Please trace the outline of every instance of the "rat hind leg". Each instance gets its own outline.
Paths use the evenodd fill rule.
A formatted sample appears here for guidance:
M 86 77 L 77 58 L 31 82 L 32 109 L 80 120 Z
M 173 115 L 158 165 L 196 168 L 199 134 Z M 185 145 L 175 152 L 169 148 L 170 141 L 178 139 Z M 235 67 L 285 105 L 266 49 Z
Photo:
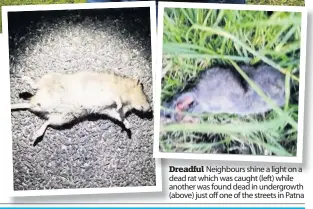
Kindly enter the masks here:
M 45 121 L 43 125 L 34 133 L 33 137 L 34 145 L 38 143 L 38 139 L 43 138 L 44 135 L 46 130 L 49 126 L 59 127 L 70 122 L 74 120 L 76 118 L 71 114 L 53 114 L 55 115 L 50 115 L 47 121 Z

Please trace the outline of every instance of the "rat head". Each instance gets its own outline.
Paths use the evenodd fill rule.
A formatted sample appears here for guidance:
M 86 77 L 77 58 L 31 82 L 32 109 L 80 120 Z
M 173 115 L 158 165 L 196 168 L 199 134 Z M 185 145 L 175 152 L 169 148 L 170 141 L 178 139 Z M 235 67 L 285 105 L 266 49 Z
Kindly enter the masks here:
M 163 103 L 162 106 L 167 109 L 161 109 L 160 116 L 161 114 L 161 117 L 171 118 L 173 120 L 179 121 L 183 119 L 184 116 L 181 113 L 189 110 L 195 102 L 195 98 L 193 94 L 194 93 L 189 92 L 187 93 L 180 94 L 176 96 L 169 102 Z M 170 110 L 165 110 L 168 109 Z
M 139 111 L 143 111 L 146 112 L 151 110 L 151 107 L 149 102 L 148 101 L 147 97 L 144 92 L 143 90 L 143 86 L 140 82 L 139 80 L 136 80 L 134 88 L 130 90 L 131 102 L 133 108 Z

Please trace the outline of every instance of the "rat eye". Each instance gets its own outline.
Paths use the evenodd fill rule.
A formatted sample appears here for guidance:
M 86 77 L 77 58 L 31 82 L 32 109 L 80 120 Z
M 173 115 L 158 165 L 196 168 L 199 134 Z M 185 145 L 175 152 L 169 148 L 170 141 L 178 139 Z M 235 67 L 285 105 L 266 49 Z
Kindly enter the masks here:
M 196 104 L 196 102 L 194 101 L 190 103 L 188 108 L 193 108 Z

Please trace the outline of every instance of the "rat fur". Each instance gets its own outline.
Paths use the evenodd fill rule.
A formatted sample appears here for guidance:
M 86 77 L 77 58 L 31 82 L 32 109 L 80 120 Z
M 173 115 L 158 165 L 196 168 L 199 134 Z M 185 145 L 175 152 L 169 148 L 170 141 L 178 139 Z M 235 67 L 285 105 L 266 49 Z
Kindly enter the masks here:
M 260 114 L 271 110 L 271 106 L 258 95 L 239 73 L 236 69 L 234 69 L 223 67 L 213 67 L 202 72 L 194 87 L 184 92 L 175 95 L 171 101 L 162 103 L 162 106 L 177 112 L 186 112 L 199 114 L 204 113 L 223 113 L 243 115 Z M 260 87 L 263 92 L 279 106 L 283 106 L 285 103 L 285 75 L 268 65 L 263 64 L 256 67 L 245 65 L 239 67 Z M 174 120 L 181 120 L 181 116 L 179 116 L 175 113 L 165 110 L 161 110 L 161 117 L 165 117 Z
M 106 115 L 123 123 L 126 129 L 130 129 L 132 125 L 125 119 L 125 114 L 132 109 L 145 112 L 150 111 L 151 107 L 143 90 L 143 87 L 139 80 L 126 77 L 107 72 L 97 72 L 82 71 L 74 73 L 56 73 L 52 72 L 45 75 L 37 81 L 35 81 L 29 77 L 23 77 L 23 80 L 29 84 L 35 91 L 33 95 L 28 92 L 19 94 L 29 98 L 29 102 L 25 103 L 11 104 L 11 111 L 25 110 L 42 115 L 46 120 L 42 126 L 32 135 L 34 141 L 43 136 L 48 126 L 52 126 L 59 127 L 65 124 L 70 123 L 75 120 L 91 114 L 95 114 Z

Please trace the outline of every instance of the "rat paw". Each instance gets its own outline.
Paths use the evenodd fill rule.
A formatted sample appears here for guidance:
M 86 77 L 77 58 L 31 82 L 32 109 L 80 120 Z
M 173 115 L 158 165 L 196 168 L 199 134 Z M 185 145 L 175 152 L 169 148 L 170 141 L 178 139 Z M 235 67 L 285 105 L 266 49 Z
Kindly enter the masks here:
M 130 123 L 126 120 L 124 120 L 124 124 L 126 129 L 130 129 L 132 127 Z

